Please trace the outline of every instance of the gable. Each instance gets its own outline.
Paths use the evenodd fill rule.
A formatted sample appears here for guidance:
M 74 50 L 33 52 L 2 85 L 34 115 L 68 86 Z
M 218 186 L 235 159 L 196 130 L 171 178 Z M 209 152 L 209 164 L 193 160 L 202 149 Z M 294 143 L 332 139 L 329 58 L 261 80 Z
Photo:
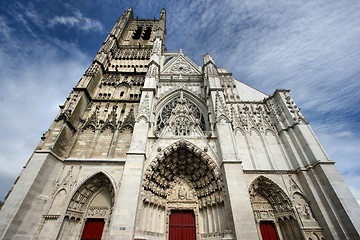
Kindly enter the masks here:
M 162 74 L 170 74 L 193 75 L 197 75 L 201 74 L 200 67 L 198 66 L 182 53 L 178 53 L 180 54 L 176 56 L 167 63 L 165 65 L 161 73 Z

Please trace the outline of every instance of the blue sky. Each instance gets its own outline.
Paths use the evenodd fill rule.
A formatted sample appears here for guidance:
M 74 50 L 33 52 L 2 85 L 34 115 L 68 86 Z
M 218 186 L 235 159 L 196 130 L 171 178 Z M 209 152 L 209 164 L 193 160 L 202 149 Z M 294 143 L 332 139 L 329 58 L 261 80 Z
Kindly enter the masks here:
M 38 143 L 42 134 L 47 130 L 65 99 L 92 61 L 101 45 L 117 20 L 128 7 L 133 6 L 135 18 L 158 18 L 160 11 L 163 7 L 167 9 L 167 33 L 166 46 L 168 51 L 176 51 L 180 48 L 195 62 L 201 66 L 203 57 L 207 52 L 212 55 L 218 67 L 225 67 L 239 80 L 267 94 L 272 94 L 276 88 L 290 89 L 294 99 L 311 125 L 331 159 L 337 162 L 337 166 L 356 198 L 360 203 L 360 136 L 360 107 L 359 91 L 360 87 L 360 1 L 343 0 L 274 1 L 250 0 L 216 1 L 210 0 L 194 1 L 116 1 L 106 0 L 100 1 L 88 0 L 68 1 L 44 0 L 26 1 L 4 0 L 0 6 L 0 164 L 0 201 L 3 199 Z

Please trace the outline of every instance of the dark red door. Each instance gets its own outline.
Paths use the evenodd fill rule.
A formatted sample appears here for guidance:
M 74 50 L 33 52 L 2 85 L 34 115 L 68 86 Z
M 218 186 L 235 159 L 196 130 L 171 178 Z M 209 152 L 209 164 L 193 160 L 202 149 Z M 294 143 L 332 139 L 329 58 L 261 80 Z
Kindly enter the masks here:
M 88 219 L 87 218 L 81 239 L 82 240 L 101 240 L 101 238 L 104 226 L 104 219 L 90 219 L 92 218 Z
M 195 217 L 193 211 L 189 210 L 172 210 L 171 213 L 169 221 L 169 240 L 195 240 L 196 238 L 195 221 Z
M 261 235 L 263 240 L 278 240 L 274 224 L 272 221 L 261 221 L 260 223 L 260 227 Z

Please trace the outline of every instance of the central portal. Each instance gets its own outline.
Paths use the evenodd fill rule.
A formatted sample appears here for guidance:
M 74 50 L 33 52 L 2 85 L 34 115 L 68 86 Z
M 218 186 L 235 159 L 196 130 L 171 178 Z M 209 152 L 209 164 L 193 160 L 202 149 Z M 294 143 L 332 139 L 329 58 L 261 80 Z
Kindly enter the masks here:
M 172 210 L 169 219 L 169 240 L 196 240 L 195 219 L 194 212 L 191 210 Z

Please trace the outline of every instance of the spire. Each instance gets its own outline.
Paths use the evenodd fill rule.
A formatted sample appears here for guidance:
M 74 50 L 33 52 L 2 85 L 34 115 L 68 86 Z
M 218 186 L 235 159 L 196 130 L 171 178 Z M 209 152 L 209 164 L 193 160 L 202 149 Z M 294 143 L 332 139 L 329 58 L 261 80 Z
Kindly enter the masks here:
M 165 25 L 166 19 L 166 10 L 163 8 L 160 13 L 160 15 L 159 19 L 162 23 L 163 21 L 164 26 Z
M 162 38 L 163 42 L 163 46 L 165 43 L 166 27 L 166 10 L 163 8 L 160 13 L 159 22 L 159 26 L 157 35 Z
M 165 18 L 166 14 L 166 11 L 164 7 L 161 11 L 160 15 L 160 19 L 163 15 Z

